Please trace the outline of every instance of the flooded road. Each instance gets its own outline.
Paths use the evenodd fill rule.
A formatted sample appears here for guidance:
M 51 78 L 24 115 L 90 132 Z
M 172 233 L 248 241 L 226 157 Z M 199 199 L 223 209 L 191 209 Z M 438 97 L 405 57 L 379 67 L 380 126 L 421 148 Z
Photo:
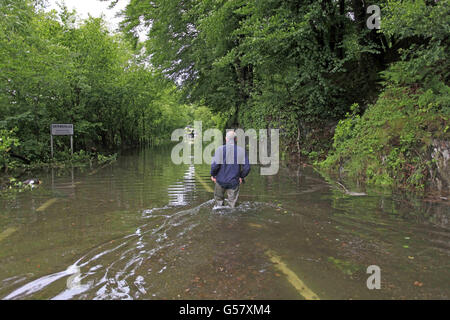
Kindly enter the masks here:
M 261 176 L 255 165 L 242 188 L 237 209 L 213 210 L 212 191 L 208 165 L 173 165 L 168 147 L 124 154 L 117 162 L 99 169 L 53 170 L 37 176 L 45 182 L 34 190 L 0 197 L 0 299 L 450 299 L 450 207 L 448 201 L 426 202 L 407 195 L 384 195 L 367 191 L 368 196 L 351 196 L 326 181 L 310 168 L 281 167 L 277 176 Z M 369 265 L 379 266 L 381 273 L 381 289 L 368 290 L 366 282 L 369 275 L 366 271 Z

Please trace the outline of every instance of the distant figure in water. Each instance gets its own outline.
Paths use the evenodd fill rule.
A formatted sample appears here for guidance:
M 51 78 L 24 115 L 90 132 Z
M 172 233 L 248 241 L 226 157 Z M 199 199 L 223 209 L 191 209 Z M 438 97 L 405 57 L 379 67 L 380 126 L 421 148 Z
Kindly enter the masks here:
M 211 173 L 211 179 L 215 184 L 214 197 L 217 206 L 223 206 L 225 195 L 227 192 L 228 200 L 230 207 L 234 208 L 239 195 L 240 184 L 244 183 L 244 178 L 250 173 L 250 166 L 248 157 L 244 149 L 236 145 L 236 135 L 234 131 L 228 131 L 226 135 L 226 144 L 219 147 L 216 151 L 212 161 L 210 175 Z

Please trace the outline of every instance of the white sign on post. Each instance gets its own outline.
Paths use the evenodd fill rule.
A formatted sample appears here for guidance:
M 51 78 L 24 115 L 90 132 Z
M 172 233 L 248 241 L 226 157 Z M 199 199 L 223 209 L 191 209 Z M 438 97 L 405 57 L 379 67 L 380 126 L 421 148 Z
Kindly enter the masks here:
M 53 135 L 57 136 L 70 135 L 71 152 L 73 155 L 73 136 L 74 132 L 73 128 L 73 124 L 51 124 L 51 155 L 53 159 Z
M 52 124 L 51 127 L 51 134 L 54 135 L 73 135 L 73 124 Z

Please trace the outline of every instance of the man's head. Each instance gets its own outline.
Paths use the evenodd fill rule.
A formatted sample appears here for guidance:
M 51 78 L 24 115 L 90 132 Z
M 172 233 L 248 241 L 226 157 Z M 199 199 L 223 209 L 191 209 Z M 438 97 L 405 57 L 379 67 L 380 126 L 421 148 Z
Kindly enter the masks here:
M 236 135 L 234 131 L 231 130 L 227 132 L 226 135 L 226 142 L 228 143 L 229 141 L 233 141 L 234 143 L 236 136 Z

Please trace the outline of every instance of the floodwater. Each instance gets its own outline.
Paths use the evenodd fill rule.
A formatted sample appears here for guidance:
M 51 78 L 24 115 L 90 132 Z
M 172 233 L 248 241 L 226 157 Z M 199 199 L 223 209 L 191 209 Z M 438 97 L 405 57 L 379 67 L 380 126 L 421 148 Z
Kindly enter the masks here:
M 351 191 L 368 192 L 367 196 L 351 196 L 310 168 L 282 166 L 277 176 L 260 176 L 258 167 L 254 166 L 241 191 L 237 208 L 213 210 L 212 191 L 208 165 L 173 165 L 168 147 L 123 154 L 114 164 L 98 168 L 48 170 L 37 175 L 44 183 L 30 191 L 4 194 L 0 198 L 0 299 L 450 299 L 450 201 L 424 201 L 407 194 L 385 194 L 363 190 Z M 372 265 L 380 267 L 380 289 L 367 289 L 367 268 Z

